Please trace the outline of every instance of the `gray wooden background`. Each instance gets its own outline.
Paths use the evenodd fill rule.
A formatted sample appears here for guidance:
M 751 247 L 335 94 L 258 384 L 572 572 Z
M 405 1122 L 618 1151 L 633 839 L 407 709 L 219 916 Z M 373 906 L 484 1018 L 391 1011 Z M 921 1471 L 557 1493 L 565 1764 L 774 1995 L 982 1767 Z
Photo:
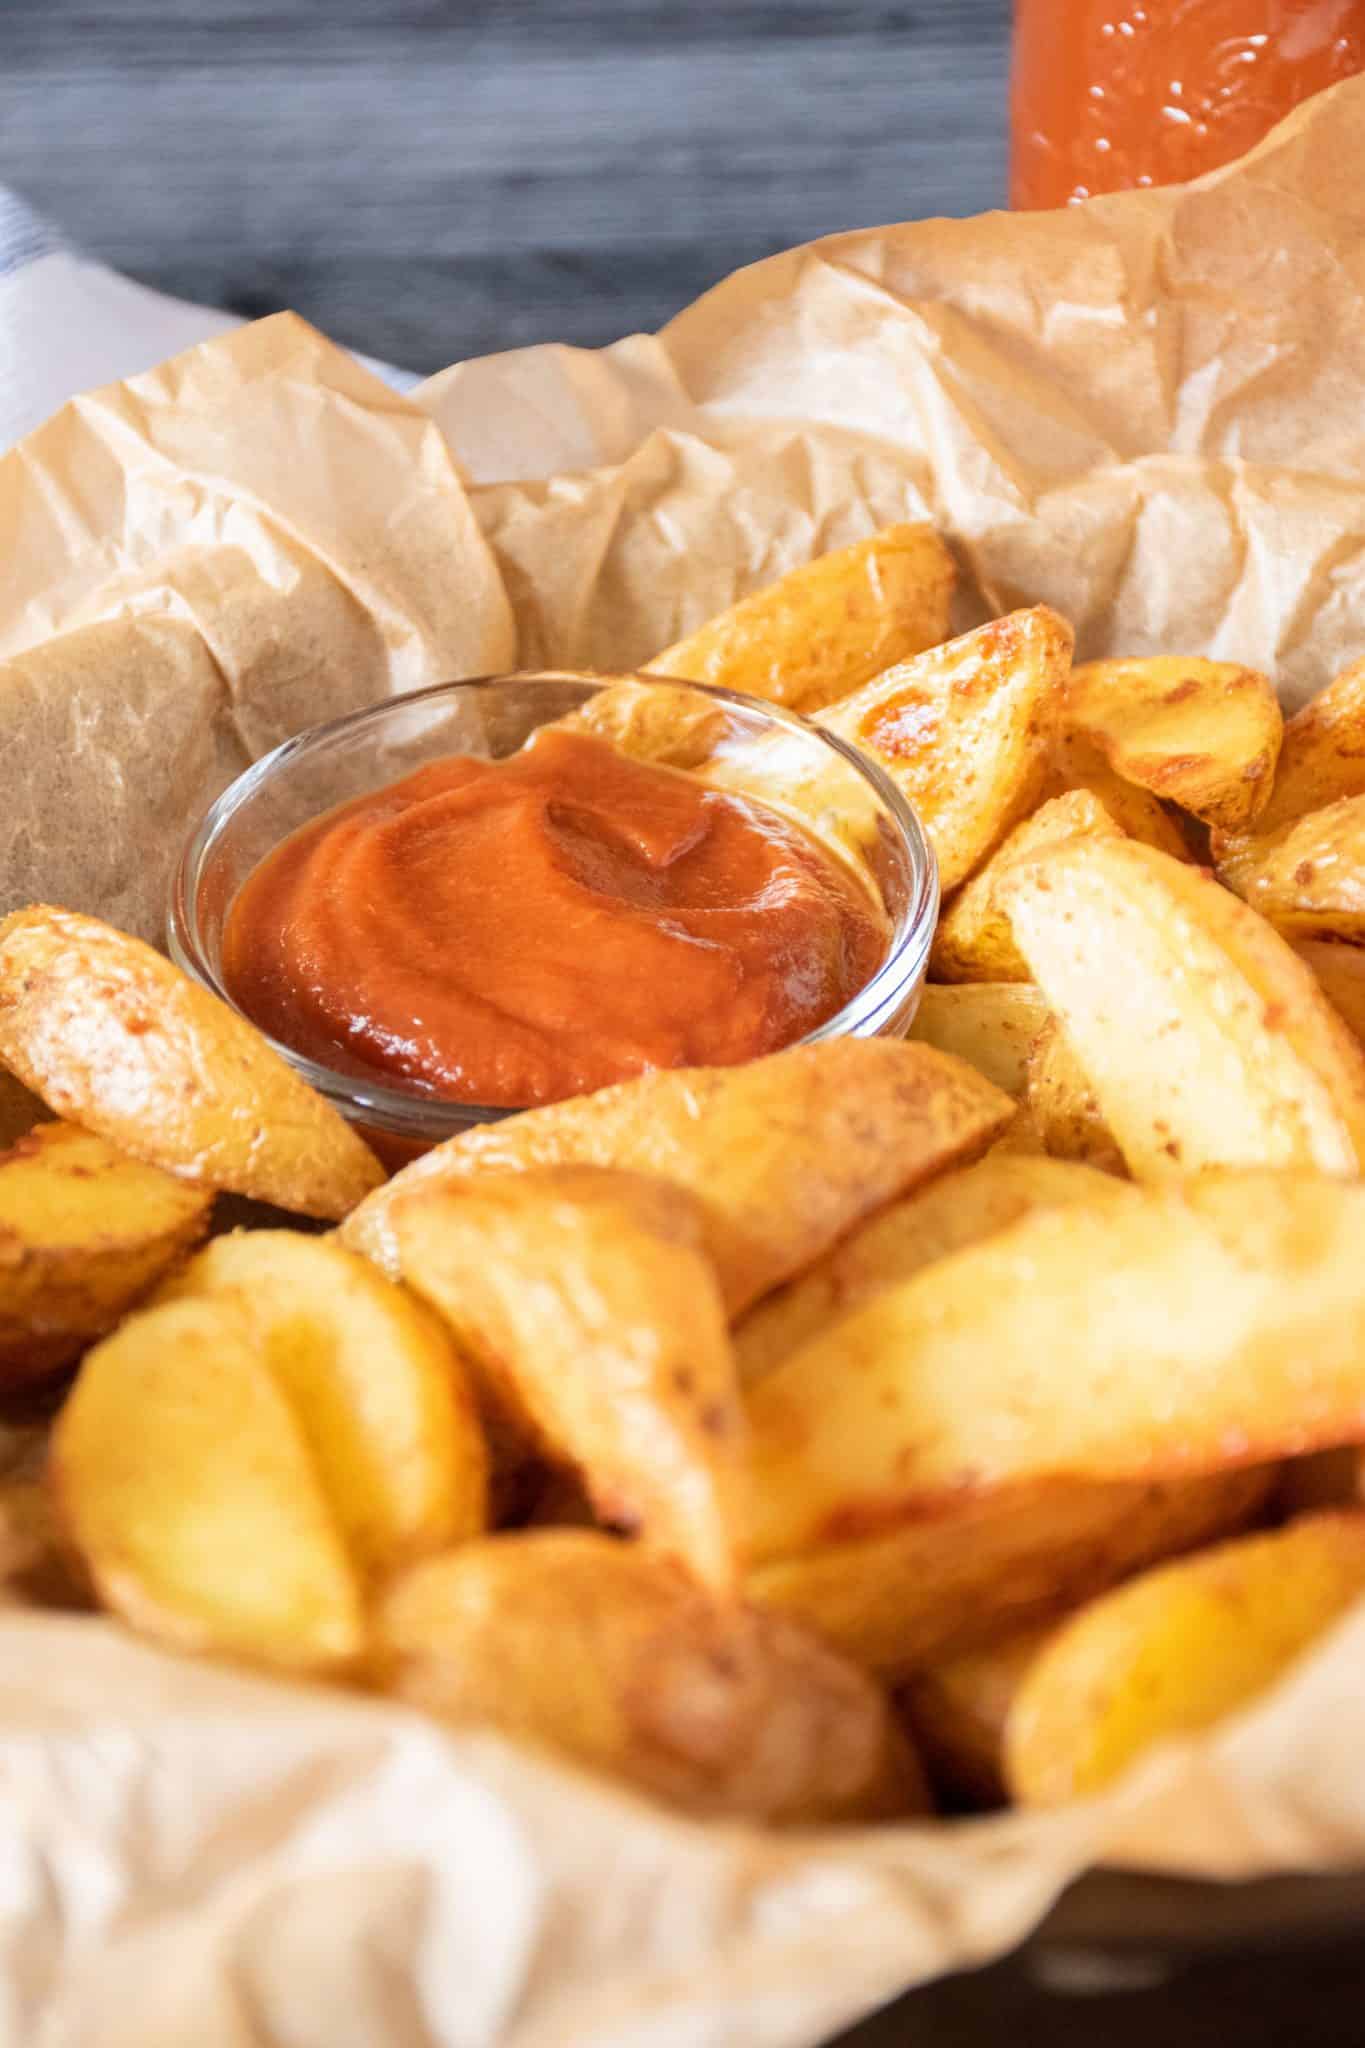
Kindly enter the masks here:
M 145 282 L 250 315 L 292 306 L 349 345 L 426 372 L 464 355 L 550 338 L 595 345 L 662 320 L 732 268 L 819 233 L 926 214 L 974 212 L 1004 199 L 1007 0 L 411 0 L 0 0 L 0 175 L 89 249 Z

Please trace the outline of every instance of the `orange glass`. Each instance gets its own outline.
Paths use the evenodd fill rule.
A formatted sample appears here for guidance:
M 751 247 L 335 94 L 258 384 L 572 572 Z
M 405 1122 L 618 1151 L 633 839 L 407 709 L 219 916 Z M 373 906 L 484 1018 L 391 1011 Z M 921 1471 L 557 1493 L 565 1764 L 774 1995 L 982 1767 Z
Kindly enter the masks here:
M 1022 209 L 1058 206 L 1098 193 L 1181 182 L 1243 154 L 1301 100 L 1365 68 L 1365 0 L 1126 0 L 1016 0 L 1012 84 L 1011 204 Z

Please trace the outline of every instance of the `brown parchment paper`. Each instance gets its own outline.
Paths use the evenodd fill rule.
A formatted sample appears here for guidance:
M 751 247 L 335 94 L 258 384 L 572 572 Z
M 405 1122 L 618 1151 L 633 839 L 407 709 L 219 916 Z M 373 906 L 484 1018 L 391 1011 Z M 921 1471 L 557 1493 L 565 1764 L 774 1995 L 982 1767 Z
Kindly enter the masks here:
M 1365 648 L 1365 80 L 1314 101 L 1239 165 L 1188 188 L 1105 199 L 1062 215 L 922 223 L 832 238 L 732 277 L 664 330 L 595 354 L 549 347 L 455 367 L 403 402 L 296 319 L 263 321 L 69 407 L 0 463 L 0 905 L 49 894 L 155 933 L 166 866 L 206 794 L 283 733 L 381 694 L 514 661 L 628 666 L 793 563 L 891 520 L 925 513 L 949 535 L 964 568 L 961 619 L 1044 598 L 1076 620 L 1083 655 L 1161 649 L 1231 656 L 1273 671 L 1292 707 Z M 0 1625 L 0 2039 L 56 2048 L 797 2048 L 910 1984 L 1018 1941 L 1073 1874 L 1097 1860 L 1224 1879 L 1365 1861 L 1365 1612 L 1354 1616 L 1274 1694 L 1212 1738 L 1155 1755 L 1111 1798 L 1057 1815 L 788 1837 L 680 1822 L 590 1779 L 476 1733 L 455 1734 L 381 1703 L 166 1658 L 101 1621 L 9 1609 Z

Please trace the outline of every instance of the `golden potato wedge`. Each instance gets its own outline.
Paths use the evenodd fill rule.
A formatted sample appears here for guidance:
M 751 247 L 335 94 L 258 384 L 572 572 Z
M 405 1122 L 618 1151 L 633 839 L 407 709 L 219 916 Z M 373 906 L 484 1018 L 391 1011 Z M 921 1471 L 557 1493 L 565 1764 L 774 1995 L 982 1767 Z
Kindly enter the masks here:
M 1053 741 L 1043 795 L 1050 799 L 1067 792 L 1089 791 L 1124 834 L 1182 861 L 1193 857 L 1180 823 L 1166 811 L 1158 797 L 1117 775 L 1097 748 L 1077 733 L 1063 731 Z
M 1028 969 L 1014 942 L 1010 921 L 999 899 L 998 881 L 1016 863 L 1061 840 L 1074 836 L 1123 837 L 1122 831 L 1091 791 L 1075 790 L 1047 800 L 1010 834 L 984 866 L 960 888 L 943 912 L 934 939 L 928 971 L 937 982 L 1030 982 Z
M 1330 939 L 1292 938 L 1293 949 L 1311 970 L 1323 992 L 1358 1040 L 1365 1042 L 1365 948 Z
M 363 1576 L 377 1576 L 482 1531 L 487 1525 L 488 1456 L 469 1374 L 440 1318 L 336 1241 L 285 1230 L 254 1230 L 217 1237 L 162 1287 L 157 1300 L 224 1300 L 240 1314 L 261 1357 L 302 1427 L 324 1491 L 352 1559 Z
M 1034 1040 L 1052 1013 L 1037 986 L 1020 983 L 974 983 L 957 985 L 925 985 L 910 1036 L 965 1061 L 1005 1093 L 1018 1099 L 1025 1092 L 1029 1056 Z
M 1349 797 L 1365 795 L 1365 659 L 1351 665 L 1286 723 L 1270 798 L 1256 820 L 1256 834 L 1269 834 L 1299 818 Z
M 1365 1263 L 1359 1256 L 1365 1185 L 1308 1173 L 1208 1173 L 1180 1184 L 1129 1190 L 1125 1199 L 1032 1213 L 1002 1232 L 880 1292 L 807 1343 L 753 1387 L 748 1400 L 754 1463 L 754 1560 L 782 1558 L 946 1510 L 961 1494 L 1067 1476 L 1094 1480 L 1178 1476 L 1317 1450 L 1365 1437 Z
M 1029 1806 L 1052 1806 L 1099 1791 L 1157 1743 L 1207 1728 L 1264 1694 L 1365 1592 L 1365 1513 L 1308 1517 L 1278 1530 L 1249 1535 L 1149 1572 L 1082 1609 L 1053 1636 L 1023 1676 L 1007 1714 L 1004 1739 L 1005 1778 L 1014 1800 Z
M 135 1628 L 182 1649 L 228 1654 L 297 1671 L 338 1670 L 356 1663 L 367 1645 L 361 1587 L 304 1431 L 237 1306 L 225 1300 L 183 1300 L 140 1312 L 90 1352 L 54 1430 L 51 1475 L 60 1522 L 104 1604 Z
M 1045 606 L 1010 614 L 891 669 L 821 715 L 817 722 L 862 750 L 881 766 L 914 807 L 935 850 L 942 889 L 949 891 L 972 874 L 1041 796 L 1049 747 L 1063 693 L 1074 638 L 1070 624 Z
M 1029 1668 L 1057 1629 L 1054 1621 L 1026 1627 L 996 1643 L 924 1666 L 908 1680 L 898 1700 L 933 1782 L 961 1802 L 984 1807 L 1002 1803 L 1006 1796 L 1002 1755 L 1006 1720 L 1013 1700 Z
M 402 1699 L 444 1718 L 484 1724 L 559 1752 L 692 1813 L 790 1823 L 864 1819 L 924 1809 L 923 1781 L 878 1687 L 863 1674 L 791 1624 L 713 1600 L 671 1563 L 596 1531 L 542 1530 L 497 1536 L 418 1566 L 393 1587 L 378 1616 L 391 1687 Z
M 882 1533 L 829 1544 L 757 1568 L 747 1582 L 750 1600 L 812 1629 L 855 1662 L 889 1679 L 903 1679 L 929 1662 L 980 1647 L 1119 1581 L 1136 1568 L 1239 1526 L 1262 1505 L 1270 1483 L 1266 1470 L 1254 1468 L 1171 1482 L 1055 1480 L 960 1495 Z
M 680 1188 L 639 1175 L 590 1166 L 546 1168 L 417 1185 L 388 1212 L 404 1281 L 441 1314 L 479 1375 L 481 1398 L 502 1436 L 577 1470 L 599 1516 L 686 1563 L 700 1580 L 723 1594 L 735 1590 L 747 1511 L 747 1440 L 725 1313 L 713 1268 L 702 1249 L 701 1206 Z
M 1171 1177 L 1214 1165 L 1308 1166 L 1355 1174 L 1365 1159 L 1365 1055 L 1294 952 L 1264 921 L 1205 874 L 1130 840 L 1072 839 L 1012 868 L 999 884 L 1019 948 L 1054 1011 L 1130 1169 L 1139 1178 Z
M 1095 1093 L 1057 1019 L 1053 1016 L 1039 1034 L 1030 1053 L 1025 1104 L 1044 1152 L 1058 1160 L 1084 1163 L 1105 1175 L 1126 1176 L 1128 1171 L 1124 1156 L 1103 1116 Z
M 1174 655 L 1093 661 L 1073 669 L 1066 688 L 1064 726 L 1096 747 L 1119 776 L 1183 807 L 1212 826 L 1232 830 L 1246 827 L 1268 800 L 1283 733 L 1283 719 L 1272 683 L 1261 673 L 1234 663 Z
M 765 1298 L 740 1322 L 735 1333 L 735 1354 L 742 1384 L 749 1388 L 815 1334 L 885 1286 L 901 1282 L 931 1263 L 992 1235 L 1034 1210 L 1102 1199 L 1125 1192 L 1117 1182 L 1082 1165 L 1051 1159 L 993 1154 L 974 1165 L 946 1175 L 866 1222 L 795 1280 Z
M 865 1215 L 938 1172 L 977 1156 L 1009 1121 L 1010 1101 L 967 1066 L 928 1047 L 891 1040 L 841 1040 L 789 1050 L 739 1067 L 663 1071 L 477 1128 L 417 1159 L 357 1209 L 342 1228 L 342 1239 L 395 1275 L 401 1267 L 390 1224 L 391 1207 L 413 1187 L 480 1173 L 554 1165 L 613 1166 L 670 1180 L 695 1195 L 703 1207 L 705 1248 L 719 1275 L 727 1309 L 733 1316 L 810 1263 Z
M 1281 933 L 1341 940 L 1358 944 L 1365 942 L 1365 795 L 1348 797 L 1269 831 L 1256 833 L 1224 844 L 1218 867 L 1219 878 Z
M 891 666 L 938 644 L 946 637 L 955 572 L 951 555 L 930 525 L 899 523 L 847 547 L 825 553 L 740 602 L 646 664 L 646 672 L 720 686 L 808 713 L 847 695 Z
M 106 1333 L 164 1272 L 197 1243 L 208 1227 L 212 1196 L 128 1155 L 103 1139 L 67 1123 L 43 1123 L 0 1156 L 0 1388 L 9 1389 L 71 1363 L 93 1340 Z
M 1040 607 L 1011 614 L 897 666 L 815 716 L 815 724 L 872 759 L 912 804 L 936 854 L 941 886 L 947 892 L 967 878 L 1042 795 L 1053 725 L 1070 657 L 1071 629 L 1057 614 Z M 822 763 L 810 745 L 781 732 L 727 743 L 705 761 L 694 715 L 684 751 L 679 746 L 667 757 L 716 787 L 760 798 L 801 822 L 825 841 L 856 857 L 875 846 L 879 813 L 870 791 L 857 791 L 845 763 L 832 750 Z
M 279 1207 L 329 1219 L 340 1218 L 385 1177 L 375 1157 L 335 1110 L 300 1079 L 255 1028 L 146 945 L 88 916 L 37 904 L 0 921 L 0 1059 L 59 1116 L 79 1123 L 134 1156 L 200 1185 L 229 1190 Z
M 0 1148 L 8 1148 L 40 1122 L 48 1120 L 49 1113 L 44 1103 L 6 1070 L 0 1066 Z

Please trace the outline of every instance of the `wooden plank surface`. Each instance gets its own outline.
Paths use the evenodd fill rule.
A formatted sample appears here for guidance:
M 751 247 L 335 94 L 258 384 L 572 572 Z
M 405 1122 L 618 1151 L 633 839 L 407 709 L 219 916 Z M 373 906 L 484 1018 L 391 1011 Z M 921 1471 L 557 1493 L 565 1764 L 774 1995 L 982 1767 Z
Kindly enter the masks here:
M 1003 199 L 1008 0 L 910 0 L 905 6 L 830 0 L 188 0 L 0 0 L 0 175 L 99 256 L 161 288 L 254 315 L 290 304 L 351 345 L 424 371 L 470 354 L 552 338 L 594 345 L 661 321 L 732 268 L 823 232 L 927 214 L 976 212 Z

